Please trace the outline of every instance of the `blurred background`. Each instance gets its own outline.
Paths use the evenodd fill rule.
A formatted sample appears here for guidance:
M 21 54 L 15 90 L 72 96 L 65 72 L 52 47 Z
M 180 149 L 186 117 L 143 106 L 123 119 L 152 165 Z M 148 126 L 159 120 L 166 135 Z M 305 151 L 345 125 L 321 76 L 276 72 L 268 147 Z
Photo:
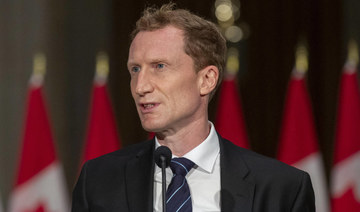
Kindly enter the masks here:
M 68 190 L 71 191 L 78 174 L 89 116 L 91 93 L 95 74 L 96 56 L 100 51 L 108 53 L 109 63 L 108 90 L 115 115 L 116 124 L 122 147 L 142 141 L 148 137 L 148 133 L 142 130 L 130 92 L 129 85 L 130 78 L 126 66 L 129 43 L 129 35 L 146 5 L 160 5 L 169 1 L 151 0 L 116 1 L 106 0 L 64 0 L 60 1 L 30 0 L 0 0 L 0 188 L 2 199 L 6 203 L 15 181 L 23 134 L 29 80 L 33 72 L 33 58 L 36 52 L 43 52 L 47 61 L 43 92 L 59 159 L 63 165 Z M 239 71 L 236 76 L 249 144 L 254 151 L 272 157 L 276 157 L 287 86 L 295 63 L 295 51 L 299 41 L 303 41 L 308 51 L 308 71 L 306 77 L 306 83 L 310 98 L 317 138 L 325 166 L 326 175 L 328 179 L 333 158 L 335 132 L 340 76 L 347 57 L 347 45 L 350 39 L 360 40 L 360 0 L 299 0 L 232 0 L 233 12 L 232 22 L 216 13 L 215 0 L 183 0 L 175 1 L 180 8 L 185 8 L 220 25 L 224 31 L 231 25 L 235 33 L 228 36 L 228 46 L 233 47 L 238 51 Z M 218 93 L 210 104 L 210 119 L 214 122 L 219 97 Z

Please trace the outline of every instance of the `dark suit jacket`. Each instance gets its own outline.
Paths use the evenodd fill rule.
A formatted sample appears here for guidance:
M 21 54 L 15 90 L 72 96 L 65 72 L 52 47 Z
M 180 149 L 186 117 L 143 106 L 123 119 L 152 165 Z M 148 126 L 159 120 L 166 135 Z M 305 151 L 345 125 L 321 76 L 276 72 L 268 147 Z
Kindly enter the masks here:
M 275 160 L 236 146 L 229 141 L 224 139 L 219 136 L 220 144 L 221 188 L 221 211 L 228 212 L 232 211 L 249 212 L 311 212 L 315 211 L 313 191 L 309 174 Z M 150 140 L 91 160 L 84 164 L 79 178 L 73 192 L 72 212 L 90 211 L 95 212 L 119 212 L 149 212 L 153 210 L 153 194 L 154 164 L 153 160 L 154 140 Z

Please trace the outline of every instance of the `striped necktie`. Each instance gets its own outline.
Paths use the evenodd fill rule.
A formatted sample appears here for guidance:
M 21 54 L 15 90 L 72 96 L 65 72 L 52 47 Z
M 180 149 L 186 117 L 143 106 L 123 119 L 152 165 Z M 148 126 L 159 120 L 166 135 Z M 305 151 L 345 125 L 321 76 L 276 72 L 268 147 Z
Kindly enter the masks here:
M 173 158 L 171 161 L 170 166 L 173 173 L 173 177 L 166 193 L 166 208 L 167 212 L 192 212 L 192 204 L 189 187 L 187 182 L 185 178 L 186 174 L 190 171 L 194 164 L 193 162 L 185 158 Z

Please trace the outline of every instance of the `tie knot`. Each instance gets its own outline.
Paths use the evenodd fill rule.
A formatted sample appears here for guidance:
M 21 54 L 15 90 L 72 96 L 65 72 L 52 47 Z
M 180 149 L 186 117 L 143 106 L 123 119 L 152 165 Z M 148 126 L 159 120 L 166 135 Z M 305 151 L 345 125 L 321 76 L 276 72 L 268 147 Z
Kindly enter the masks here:
M 173 173 L 173 174 L 180 175 L 184 177 L 187 175 L 187 174 L 191 169 L 194 165 L 194 164 L 191 160 L 181 157 L 179 158 L 174 158 L 171 160 L 170 167 Z

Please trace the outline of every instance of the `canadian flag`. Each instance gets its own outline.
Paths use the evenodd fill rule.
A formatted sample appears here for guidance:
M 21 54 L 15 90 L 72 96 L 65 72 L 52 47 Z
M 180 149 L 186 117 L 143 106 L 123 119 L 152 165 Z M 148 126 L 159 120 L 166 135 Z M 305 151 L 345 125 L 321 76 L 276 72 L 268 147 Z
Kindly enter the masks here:
M 308 172 L 310 174 L 315 194 L 316 212 L 329 212 L 329 204 L 327 186 L 322 158 L 322 157 L 319 151 L 312 112 L 310 101 L 306 89 L 304 77 L 304 73 L 294 70 L 292 77 L 289 83 L 288 92 L 284 112 L 278 152 L 278 159 L 288 164 Z
M 106 80 L 105 76 L 101 76 L 97 75 L 94 82 L 93 90 L 91 108 L 90 116 L 84 154 L 83 162 L 116 150 L 120 149 L 120 142 L 119 137 L 117 131 L 116 125 L 110 99 L 107 92 Z
M 239 94 L 237 90 L 234 76 L 227 76 L 223 81 L 221 86 L 216 118 L 215 123 L 216 129 L 220 135 L 237 145 L 244 148 L 249 148 L 243 116 L 241 103 Z
M 342 76 L 340 87 L 339 101 L 337 119 L 337 125 L 336 138 L 334 150 L 333 168 L 331 174 L 331 192 L 333 212 L 354 211 L 360 211 L 360 98 L 357 73 L 354 65 L 347 64 L 344 69 Z
M 153 132 L 149 132 L 148 135 L 148 139 L 153 139 L 155 135 L 155 133 Z
M 69 211 L 69 203 L 67 197 L 66 186 L 61 165 L 57 158 L 55 151 L 54 142 L 51 132 L 49 121 L 47 115 L 42 93 L 42 76 L 34 74 L 31 80 L 29 89 L 27 109 L 24 132 L 17 176 L 14 189 L 11 194 L 9 205 L 9 212 L 64 212 Z

